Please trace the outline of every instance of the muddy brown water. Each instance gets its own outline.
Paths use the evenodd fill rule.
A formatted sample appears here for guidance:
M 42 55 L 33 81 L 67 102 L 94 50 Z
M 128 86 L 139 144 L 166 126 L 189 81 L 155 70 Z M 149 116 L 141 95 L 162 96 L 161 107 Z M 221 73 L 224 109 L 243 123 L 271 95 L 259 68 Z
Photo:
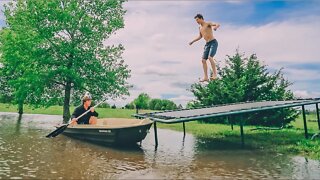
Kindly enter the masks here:
M 73 139 L 63 135 L 50 139 L 44 137 L 53 130 L 53 126 L 61 122 L 61 116 L 45 115 L 23 115 L 21 119 L 16 113 L 0 113 L 0 179 L 24 179 L 28 178 L 43 179 L 121 179 L 149 179 L 168 178 L 172 179 L 181 178 L 185 179 L 216 178 L 260 179 L 264 178 L 273 179 L 277 178 L 294 179 L 320 179 L 320 161 L 308 159 L 304 157 L 265 153 L 257 150 L 245 150 L 235 147 L 213 147 L 208 140 L 200 139 L 188 134 L 183 139 L 183 133 L 164 129 L 158 129 L 159 145 L 156 150 L 154 146 L 154 136 L 152 128 L 141 146 L 127 147 L 112 147 Z

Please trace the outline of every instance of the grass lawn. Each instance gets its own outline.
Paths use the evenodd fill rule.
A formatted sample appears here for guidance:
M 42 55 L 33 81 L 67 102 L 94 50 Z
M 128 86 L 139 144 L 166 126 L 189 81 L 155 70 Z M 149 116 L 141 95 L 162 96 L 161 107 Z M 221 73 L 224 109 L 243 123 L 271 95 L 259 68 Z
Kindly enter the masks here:
M 112 117 L 119 118 L 133 118 L 131 115 L 136 113 L 136 111 L 131 109 L 121 109 L 101 108 L 96 108 L 96 110 L 99 114 L 99 118 L 108 118 Z M 60 115 L 62 116 L 63 111 L 61 106 L 52 106 L 48 108 L 31 109 L 33 108 L 30 108 L 32 107 L 26 106 L 24 108 L 24 113 L 29 114 L 43 114 Z M 17 112 L 17 106 L 5 104 L 0 103 L 0 112 Z M 75 107 L 72 106 L 70 109 L 71 114 L 72 113 Z M 144 111 L 139 111 L 139 113 L 147 112 L 151 112 L 150 111 L 142 110 Z
M 297 118 L 295 122 L 292 122 L 293 128 L 277 130 L 267 130 L 263 129 L 257 130 L 252 130 L 258 128 L 255 126 L 244 126 L 244 133 L 245 147 L 249 149 L 257 149 L 272 153 L 292 154 L 297 156 L 297 154 L 315 159 L 320 159 L 320 136 L 314 140 L 306 139 L 305 140 L 302 116 Z M 209 141 L 206 148 L 217 149 L 235 149 L 241 147 L 240 126 L 234 124 L 234 129 L 232 130 L 230 125 L 218 124 L 208 124 L 200 123 L 196 121 L 186 122 L 186 132 L 194 135 L 205 142 Z M 318 124 L 314 121 L 316 117 L 315 113 L 307 116 L 307 123 L 309 138 L 315 133 L 319 133 Z M 165 124 L 159 123 L 156 125 L 160 128 L 173 129 L 171 130 L 183 131 L 182 123 L 174 124 Z
M 302 116 L 300 115 L 295 122 L 292 122 L 293 128 L 278 130 L 251 130 L 258 127 L 253 126 L 244 126 L 245 147 L 249 149 L 259 149 L 267 152 L 274 153 L 290 154 L 297 155 L 297 154 L 316 159 L 320 159 L 320 138 L 316 138 L 315 140 L 305 139 L 304 136 L 304 130 Z M 205 124 L 195 121 L 186 123 L 186 129 L 187 133 L 191 133 L 199 139 L 205 142 L 211 142 L 203 145 L 210 149 L 224 149 L 228 148 L 235 149 L 239 148 L 241 144 L 240 133 L 240 128 L 238 125 L 234 125 L 234 130 L 231 130 L 230 125 L 218 124 Z M 127 118 L 134 118 L 130 115 L 135 114 L 135 110 L 122 109 L 118 109 L 96 108 L 100 118 L 108 117 Z M 26 106 L 24 112 L 32 114 L 47 114 L 62 115 L 62 106 L 54 106 L 47 108 L 33 109 L 27 106 Z M 319 132 L 316 120 L 316 114 L 309 114 L 307 117 L 307 124 L 310 137 L 315 133 Z M 183 131 L 182 123 L 174 124 L 167 124 L 157 123 L 158 127 L 180 131 Z M 17 112 L 17 107 L 15 106 L 4 104 L 0 104 L 0 112 Z M 71 107 L 71 113 L 75 108 Z M 151 112 L 149 111 L 141 111 L 144 112 Z

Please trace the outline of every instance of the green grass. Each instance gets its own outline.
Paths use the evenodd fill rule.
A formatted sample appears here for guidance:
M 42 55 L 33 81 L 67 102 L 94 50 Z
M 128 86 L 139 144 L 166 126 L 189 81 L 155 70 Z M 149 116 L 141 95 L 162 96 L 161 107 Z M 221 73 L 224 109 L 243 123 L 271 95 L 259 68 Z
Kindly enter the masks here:
M 245 147 L 249 149 L 254 149 L 263 150 L 264 152 L 288 154 L 297 155 L 297 154 L 314 159 L 320 159 L 320 137 L 314 140 L 306 139 L 305 140 L 303 122 L 302 117 L 298 117 L 295 122 L 292 123 L 293 127 L 289 129 L 273 130 L 259 129 L 261 130 L 252 130 L 258 128 L 255 126 L 244 126 L 244 131 Z M 205 148 L 214 149 L 234 149 L 241 148 L 240 128 L 238 125 L 234 125 L 234 129 L 232 130 L 230 125 L 218 124 L 208 124 L 200 123 L 196 121 L 186 122 L 186 132 L 194 135 L 198 138 L 211 143 L 204 144 Z M 166 124 L 158 123 L 158 127 L 180 131 L 183 131 L 183 127 L 181 123 L 175 124 Z M 315 133 L 319 132 L 317 122 L 309 121 L 307 122 L 309 138 Z M 307 116 L 307 120 L 315 120 L 316 115 Z
M 99 114 L 99 117 L 102 118 L 108 118 L 112 117 L 119 118 L 133 118 L 132 115 L 136 113 L 136 111 L 131 109 L 119 109 L 101 108 L 96 108 L 96 110 Z M 63 112 L 61 106 L 52 106 L 48 108 L 43 108 L 33 109 L 33 108 L 29 106 L 25 106 L 24 109 L 24 113 L 29 114 L 42 114 L 61 115 L 61 117 Z M 13 105 L 3 104 L 0 103 L 0 112 L 17 112 L 17 106 Z M 71 114 L 72 113 L 75 107 L 72 106 L 70 109 Z M 151 111 L 147 111 L 144 110 L 139 112 L 149 112 Z
M 305 139 L 304 136 L 304 129 L 302 116 L 299 116 L 296 121 L 292 122 L 293 128 L 278 130 L 253 130 L 257 126 L 244 126 L 245 140 L 246 148 L 262 150 L 266 152 L 298 155 L 301 155 L 315 159 L 320 159 L 320 138 L 316 138 L 315 140 Z M 240 129 L 238 125 L 234 125 L 234 130 L 231 129 L 230 125 L 218 124 L 205 124 L 195 121 L 186 123 L 186 132 L 194 135 L 199 139 L 209 143 L 205 143 L 199 146 L 208 149 L 227 149 L 229 148 L 233 150 L 239 148 L 241 144 L 240 133 Z M 134 118 L 130 115 L 135 114 L 135 110 L 119 109 L 96 108 L 97 112 L 99 112 L 99 117 L 103 118 L 106 117 L 129 118 Z M 54 106 L 47 108 L 33 109 L 27 106 L 24 109 L 25 113 L 36 114 L 47 114 L 62 115 L 62 106 Z M 307 114 L 307 121 L 308 131 L 311 137 L 315 133 L 319 132 L 316 120 L 316 114 Z M 158 127 L 180 131 L 183 131 L 182 123 L 174 124 L 166 124 L 158 123 Z M 12 105 L 0 104 L 0 112 L 17 112 L 17 107 Z M 74 107 L 71 107 L 71 112 L 73 111 Z M 143 111 L 147 113 L 151 111 Z

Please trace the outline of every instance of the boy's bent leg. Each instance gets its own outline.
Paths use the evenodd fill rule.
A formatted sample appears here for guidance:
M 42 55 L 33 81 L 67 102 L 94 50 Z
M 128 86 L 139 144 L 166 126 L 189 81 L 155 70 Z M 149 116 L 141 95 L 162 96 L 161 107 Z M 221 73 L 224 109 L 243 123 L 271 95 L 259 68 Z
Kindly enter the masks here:
M 89 120 L 89 124 L 92 125 L 96 125 L 97 123 L 97 117 L 93 116 L 91 116 Z
M 214 80 L 215 79 L 217 78 L 217 71 L 215 62 L 214 57 L 209 56 L 209 61 L 210 61 L 213 73 L 210 79 Z

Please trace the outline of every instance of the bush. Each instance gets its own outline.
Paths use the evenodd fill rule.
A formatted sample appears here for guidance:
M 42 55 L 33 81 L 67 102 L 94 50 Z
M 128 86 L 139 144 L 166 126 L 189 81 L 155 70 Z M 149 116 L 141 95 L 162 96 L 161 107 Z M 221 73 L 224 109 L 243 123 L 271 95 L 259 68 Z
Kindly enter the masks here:
M 293 94 L 290 90 L 286 89 L 292 84 L 283 77 L 282 69 L 275 72 L 273 74 L 269 73 L 266 65 L 262 65 L 255 54 L 254 54 L 249 57 L 245 57 L 237 52 L 233 57 L 227 55 L 226 66 L 222 68 L 218 67 L 218 73 L 221 78 L 214 81 L 211 81 L 206 85 L 200 83 L 196 83 L 191 86 L 191 91 L 197 99 L 188 103 L 187 107 L 193 107 L 210 106 L 222 104 L 251 101 L 274 100 L 274 101 L 281 100 L 291 100 L 295 98 Z M 295 119 L 299 113 L 291 108 L 290 109 L 276 110 L 271 110 L 247 114 L 243 115 L 246 124 L 254 125 L 273 126 L 281 126 L 286 125 Z M 225 118 L 214 118 L 203 120 L 205 122 L 211 122 L 228 123 Z

